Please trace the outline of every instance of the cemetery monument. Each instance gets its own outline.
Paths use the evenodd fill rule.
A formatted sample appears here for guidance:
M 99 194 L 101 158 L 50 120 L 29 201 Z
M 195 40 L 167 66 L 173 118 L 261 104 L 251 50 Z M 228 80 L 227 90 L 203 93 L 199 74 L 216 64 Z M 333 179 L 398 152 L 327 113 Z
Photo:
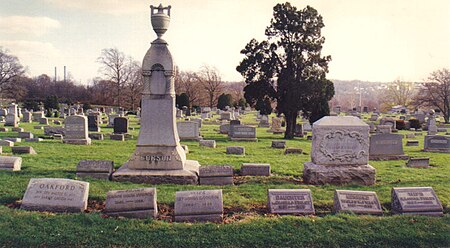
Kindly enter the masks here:
M 142 68 L 144 81 L 144 89 L 142 95 L 141 127 L 135 152 L 131 154 L 129 161 L 117 170 L 113 175 L 113 181 L 128 181 L 153 184 L 164 183 L 187 184 L 198 184 L 199 163 L 196 161 L 186 160 L 186 154 L 181 146 L 176 124 L 175 92 L 174 85 L 174 63 L 166 41 L 161 38 L 168 28 L 170 21 L 170 6 L 166 7 L 160 5 L 157 7 L 151 6 L 151 23 L 158 38 L 153 41 L 143 60 Z
M 368 164 L 369 156 L 369 126 L 360 119 L 356 117 L 348 116 L 325 116 L 313 124 L 313 131 L 311 154 L 311 162 L 304 163 L 303 178 L 305 183 L 318 185 L 327 183 L 332 184 L 343 184 L 350 183 L 366 185 L 371 185 L 375 183 L 375 169 Z

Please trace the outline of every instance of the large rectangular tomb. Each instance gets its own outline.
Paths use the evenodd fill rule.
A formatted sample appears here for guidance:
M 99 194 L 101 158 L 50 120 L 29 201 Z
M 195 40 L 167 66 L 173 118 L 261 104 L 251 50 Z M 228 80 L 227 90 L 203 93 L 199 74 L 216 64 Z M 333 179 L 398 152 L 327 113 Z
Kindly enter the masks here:
M 303 178 L 306 184 L 333 184 L 337 185 L 344 184 L 354 184 L 371 185 L 375 183 L 375 169 L 368 164 L 369 156 L 369 126 L 359 118 L 351 116 L 325 116 L 313 124 L 312 137 L 311 162 L 304 163 Z

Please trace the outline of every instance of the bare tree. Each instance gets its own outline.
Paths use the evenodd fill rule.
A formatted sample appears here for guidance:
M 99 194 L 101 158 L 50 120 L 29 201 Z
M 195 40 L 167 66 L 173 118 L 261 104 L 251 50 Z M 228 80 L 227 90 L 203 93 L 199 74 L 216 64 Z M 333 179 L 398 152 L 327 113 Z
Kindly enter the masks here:
M 212 107 L 217 104 L 217 101 L 219 96 L 222 92 L 223 86 L 223 82 L 221 79 L 219 71 L 214 67 L 205 65 L 201 69 L 197 76 L 201 86 L 201 89 L 204 90 L 207 96 L 207 99 L 209 107 Z
M 382 102 L 382 108 L 386 110 L 398 105 L 404 106 L 408 108 L 412 106 L 412 96 L 414 92 L 414 83 L 410 82 L 407 82 L 399 80 L 395 80 L 395 81 L 387 85 L 387 87 L 383 90 L 380 99 L 381 104 Z
M 239 102 L 239 100 L 244 98 L 244 88 L 246 85 L 247 84 L 243 81 L 241 82 L 233 82 L 225 83 L 224 88 L 225 88 L 229 89 L 226 91 L 229 92 L 232 96 L 233 99 L 237 102 Z
M 141 98 L 141 94 L 143 90 L 143 83 L 142 70 L 139 64 L 136 61 L 130 64 L 130 69 L 132 72 L 130 79 L 128 81 L 125 86 L 126 88 L 126 92 L 128 107 L 133 110 L 135 110 L 139 105 L 140 100 Z
M 92 85 L 87 88 L 87 90 L 92 97 L 90 103 L 96 104 L 109 105 L 114 105 L 114 96 L 115 94 L 113 90 L 115 83 L 111 81 L 98 78 L 95 78 L 91 84 Z
M 2 89 L 5 84 L 11 83 L 12 80 L 16 77 L 21 76 L 25 74 L 26 70 L 20 63 L 17 57 L 10 54 L 8 50 L 1 47 L 0 48 L 0 89 Z
M 196 103 L 198 104 L 199 98 L 200 100 L 199 81 L 198 77 L 195 72 L 189 71 L 179 71 L 176 76 L 175 81 L 175 87 L 177 94 L 184 93 L 186 93 L 189 98 L 189 105 L 191 106 Z
M 126 84 L 132 76 L 133 72 L 133 64 L 135 61 L 129 56 L 127 56 L 116 48 L 110 48 L 108 49 L 103 49 L 100 56 L 96 60 L 103 66 L 98 70 L 102 73 L 106 80 L 109 80 L 113 82 L 115 86 L 115 97 L 116 105 L 120 107 L 121 105 L 121 92 L 124 88 Z
M 445 122 L 449 124 L 450 108 L 450 71 L 446 68 L 432 72 L 428 79 L 428 82 L 423 83 L 414 98 L 414 103 L 418 106 L 430 107 L 439 109 L 443 113 Z

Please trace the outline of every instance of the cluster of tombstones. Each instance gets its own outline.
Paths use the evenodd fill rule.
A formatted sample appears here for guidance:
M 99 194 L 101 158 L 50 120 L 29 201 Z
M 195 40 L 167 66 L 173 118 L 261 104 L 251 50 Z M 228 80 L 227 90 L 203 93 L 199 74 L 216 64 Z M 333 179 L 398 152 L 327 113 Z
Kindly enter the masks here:
M 89 186 L 88 182 L 65 179 L 32 178 L 28 185 L 21 204 L 21 209 L 36 211 L 65 212 L 82 212 L 87 210 Z M 177 222 L 223 222 L 223 197 L 221 189 L 209 190 L 179 191 L 175 194 L 174 214 L 173 219 Z M 156 188 L 138 188 L 135 189 L 107 191 L 104 213 L 110 216 L 121 216 L 131 218 L 158 218 L 157 193 Z M 392 189 L 391 194 L 392 198 L 391 207 L 392 212 L 396 214 L 407 214 L 443 216 L 443 208 L 432 187 L 399 187 Z M 315 215 L 312 193 L 309 189 L 269 189 L 267 207 L 269 212 L 274 214 Z M 334 195 L 334 205 L 333 209 L 335 213 L 345 212 L 360 214 L 383 215 L 383 210 L 375 192 L 369 191 L 335 190 Z

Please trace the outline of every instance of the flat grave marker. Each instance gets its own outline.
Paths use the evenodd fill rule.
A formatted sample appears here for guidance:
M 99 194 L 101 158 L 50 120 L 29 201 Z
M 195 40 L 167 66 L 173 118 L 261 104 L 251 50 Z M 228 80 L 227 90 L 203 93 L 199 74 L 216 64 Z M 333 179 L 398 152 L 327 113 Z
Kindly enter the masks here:
M 177 222 L 201 222 L 205 221 L 216 222 L 223 222 L 223 207 L 222 190 L 198 190 L 196 191 L 180 191 L 176 192 L 175 208 L 174 213 L 174 220 Z
M 342 190 L 335 190 L 334 195 L 334 211 L 338 213 L 345 212 L 349 212 L 357 214 L 365 214 L 382 215 L 382 210 L 381 205 L 378 199 L 376 192 L 370 191 L 364 191 Z
M 157 203 L 157 197 L 156 188 L 137 188 L 139 189 L 119 190 L 109 191 L 106 196 L 105 211 L 106 214 L 112 216 L 121 216 L 131 218 L 156 218 L 158 214 Z
M 311 191 L 308 189 L 268 189 L 268 206 L 270 213 L 281 214 L 304 214 L 306 215 L 315 214 L 315 210 L 313 205 L 313 201 Z
M 26 210 L 37 211 L 64 212 L 82 212 L 87 209 L 87 204 L 89 188 L 89 183 L 85 182 L 68 179 L 50 178 L 31 178 L 23 198 L 21 208 Z
M 397 214 L 411 214 L 422 215 L 443 216 L 443 209 L 442 205 L 434 191 L 432 187 L 401 187 L 396 188 L 394 187 L 391 192 L 391 197 L 392 211 Z

